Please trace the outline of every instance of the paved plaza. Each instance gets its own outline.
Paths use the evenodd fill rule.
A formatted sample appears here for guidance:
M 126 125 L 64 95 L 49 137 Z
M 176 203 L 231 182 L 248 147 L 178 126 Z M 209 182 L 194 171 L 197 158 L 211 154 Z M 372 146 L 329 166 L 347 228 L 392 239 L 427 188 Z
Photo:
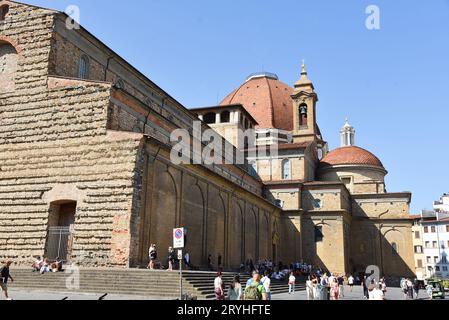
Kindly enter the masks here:
M 367 300 L 363 298 L 363 290 L 360 286 L 354 287 L 352 293 L 349 287 L 345 286 L 345 297 L 340 300 Z M 272 300 L 307 300 L 306 291 L 297 292 L 293 295 L 287 294 L 289 293 L 284 294 L 274 295 Z M 386 300 L 404 300 L 404 296 L 400 288 L 389 288 L 386 296 Z M 424 290 L 420 291 L 418 296 L 418 300 L 428 300 L 428 296 Z
M 10 296 L 15 300 L 61 300 L 65 298 L 68 300 L 98 300 L 103 294 L 81 293 L 60 293 L 54 292 L 32 291 L 13 289 L 15 290 L 10 290 Z M 106 296 L 103 300 L 163 300 L 166 298 L 143 296 L 136 296 L 111 294 Z M 292 301 L 296 300 L 301 301 L 307 300 L 306 291 L 298 291 L 294 295 L 286 294 L 281 294 L 273 295 L 273 300 L 287 300 Z M 345 297 L 340 300 L 363 300 L 363 290 L 359 287 L 355 287 L 351 293 L 349 287 L 345 287 Z M 403 294 L 399 288 L 389 288 L 387 295 L 387 300 L 403 300 Z M 418 298 L 420 300 L 427 300 L 427 296 L 425 291 L 421 291 Z

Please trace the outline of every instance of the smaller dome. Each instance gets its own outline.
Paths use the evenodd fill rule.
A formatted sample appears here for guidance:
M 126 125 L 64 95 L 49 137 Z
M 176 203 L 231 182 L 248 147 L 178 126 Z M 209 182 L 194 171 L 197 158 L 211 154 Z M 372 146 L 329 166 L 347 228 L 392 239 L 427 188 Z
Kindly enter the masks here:
M 353 146 L 348 146 L 339 148 L 327 154 L 321 161 L 321 166 L 347 165 L 364 165 L 375 166 L 379 167 L 384 168 L 382 162 L 375 155 L 368 151 L 359 147 Z

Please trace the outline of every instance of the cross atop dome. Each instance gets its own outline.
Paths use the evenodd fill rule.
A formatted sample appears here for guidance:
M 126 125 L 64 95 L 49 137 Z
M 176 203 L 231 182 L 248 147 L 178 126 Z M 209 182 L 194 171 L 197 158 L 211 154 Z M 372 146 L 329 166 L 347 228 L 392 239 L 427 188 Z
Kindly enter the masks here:
M 294 84 L 295 89 L 301 89 L 301 90 L 305 87 L 307 87 L 313 91 L 314 89 L 314 87 L 312 81 L 308 79 L 308 74 L 306 68 L 305 60 L 303 59 L 302 58 L 301 72 L 301 76 L 299 80 Z

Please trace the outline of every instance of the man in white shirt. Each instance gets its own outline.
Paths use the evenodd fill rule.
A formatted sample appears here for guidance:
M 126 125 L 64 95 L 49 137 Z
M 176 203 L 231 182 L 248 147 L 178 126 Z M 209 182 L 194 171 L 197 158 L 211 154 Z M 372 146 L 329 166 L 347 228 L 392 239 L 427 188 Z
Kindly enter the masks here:
M 351 274 L 348 279 L 348 284 L 350 288 L 351 293 L 352 292 L 354 284 L 354 280 L 355 280 L 353 276 Z
M 271 289 L 270 291 L 271 283 L 271 279 L 269 277 L 269 273 L 270 272 L 266 271 L 264 276 L 261 280 L 261 282 L 263 285 L 267 294 L 267 300 L 271 300 Z

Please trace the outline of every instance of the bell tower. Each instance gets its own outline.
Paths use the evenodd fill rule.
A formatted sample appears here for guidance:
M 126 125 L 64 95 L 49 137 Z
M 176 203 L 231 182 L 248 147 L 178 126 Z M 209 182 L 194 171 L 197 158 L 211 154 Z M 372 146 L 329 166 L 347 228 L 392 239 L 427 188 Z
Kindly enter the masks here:
M 294 127 L 292 132 L 294 141 L 296 143 L 311 141 L 321 140 L 316 123 L 316 104 L 318 101 L 318 97 L 314 90 L 314 86 L 311 80 L 308 79 L 305 62 L 303 60 L 302 66 L 301 77 L 294 85 L 294 92 L 292 96 L 293 104 Z

